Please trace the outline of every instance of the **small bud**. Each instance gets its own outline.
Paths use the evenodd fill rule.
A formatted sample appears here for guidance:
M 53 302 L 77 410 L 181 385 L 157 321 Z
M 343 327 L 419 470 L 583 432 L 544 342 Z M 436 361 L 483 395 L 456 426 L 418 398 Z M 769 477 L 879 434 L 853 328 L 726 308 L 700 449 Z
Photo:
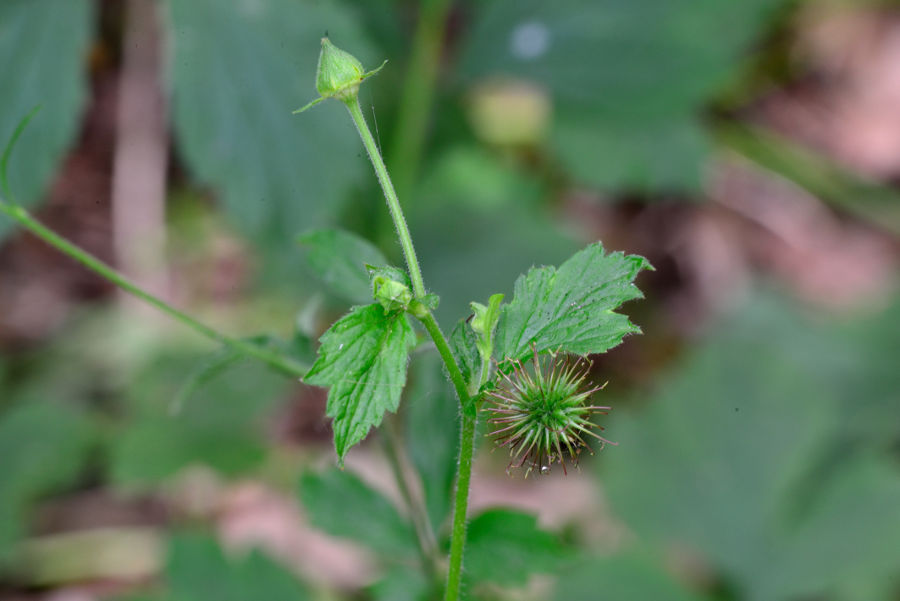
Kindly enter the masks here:
M 317 68 L 316 84 L 317 90 L 322 97 L 337 97 L 343 99 L 356 94 L 360 83 L 365 74 L 365 70 L 359 60 L 347 52 L 338 48 L 327 38 L 322 38 L 322 45 Z
M 384 267 L 380 268 L 370 268 L 370 274 L 373 290 L 373 297 L 384 307 L 385 311 L 408 310 L 414 298 L 409 286 L 409 280 L 407 274 L 402 270 L 392 267 Z
M 316 86 L 321 98 L 316 99 L 293 113 L 298 113 L 304 111 L 325 99 L 334 97 L 345 102 L 353 101 L 357 96 L 360 83 L 375 74 L 382 69 L 386 61 L 376 69 L 366 72 L 360 61 L 349 53 L 338 48 L 326 37 L 321 40 L 322 45 L 317 66 Z

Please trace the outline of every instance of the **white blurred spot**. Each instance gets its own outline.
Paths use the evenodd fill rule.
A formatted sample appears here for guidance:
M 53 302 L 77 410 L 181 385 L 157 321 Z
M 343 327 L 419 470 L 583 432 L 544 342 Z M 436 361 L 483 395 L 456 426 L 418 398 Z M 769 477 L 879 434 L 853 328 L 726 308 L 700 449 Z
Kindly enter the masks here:
M 510 50 L 515 57 L 524 60 L 531 60 L 539 57 L 544 54 L 548 50 L 550 43 L 550 33 L 547 27 L 543 23 L 537 22 L 527 22 L 519 25 L 512 31 L 510 39 Z

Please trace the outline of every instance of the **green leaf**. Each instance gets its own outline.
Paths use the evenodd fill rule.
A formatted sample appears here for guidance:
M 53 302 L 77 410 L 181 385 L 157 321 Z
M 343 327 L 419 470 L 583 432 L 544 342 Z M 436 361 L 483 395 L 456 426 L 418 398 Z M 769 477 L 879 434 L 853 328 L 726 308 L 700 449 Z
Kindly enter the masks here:
M 410 523 L 399 515 L 392 503 L 349 471 L 332 469 L 322 473 L 307 472 L 301 478 L 299 485 L 299 495 L 313 525 L 334 536 L 351 539 L 394 558 L 408 558 L 416 554 L 416 540 L 414 531 Z
M 0 560 L 9 551 L 10 547 L 24 532 L 32 505 L 42 496 L 56 491 L 73 483 L 83 467 L 92 443 L 93 431 L 86 418 L 68 405 L 34 402 L 11 407 L 0 418 L 0 460 L 2 464 L 0 482 Z
M 343 461 L 347 451 L 365 438 L 371 428 L 380 424 L 386 411 L 397 411 L 406 378 L 408 352 L 417 339 L 405 313 L 386 313 L 381 305 L 373 304 L 363 307 L 355 307 L 328 330 L 320 339 L 319 357 L 304 379 L 306 383 L 329 388 L 326 414 L 333 419 L 334 441 L 339 460 Z
M 659 601 L 697 601 L 702 598 L 689 592 L 663 569 L 661 562 L 644 553 L 628 551 L 612 557 L 592 558 L 578 562 L 567 568 L 559 577 L 554 598 L 559 601 L 569 601 L 573 599 L 593 599 L 600 593 L 604 601 L 633 601 L 637 599 Z
M 9 182 L 15 201 L 28 206 L 42 197 L 64 154 L 76 135 L 81 111 L 86 95 L 86 59 L 93 28 L 94 3 L 87 0 L 58 1 L 54 0 L 6 0 L 0 4 L 0 80 L 6 83 L 0 87 L 0 146 L 5 146 L 22 118 L 39 104 L 44 108 L 23 134 L 9 162 Z M 11 222 L 0 219 L 0 237 L 9 230 Z
M 449 345 L 464 378 L 467 383 L 471 382 L 473 378 L 478 377 L 478 371 L 480 367 L 479 352 L 477 346 L 477 336 L 470 326 L 467 319 L 462 319 L 455 326 L 449 341 Z
M 340 103 L 324 103 L 314 115 L 292 116 L 291 111 L 315 94 L 315 71 L 321 36 L 328 29 L 340 36 L 333 41 L 352 40 L 352 52 L 369 65 L 376 59 L 363 31 L 349 11 L 335 1 L 257 0 L 250 2 L 222 2 L 218 0 L 166 1 L 172 36 L 175 135 L 181 153 L 198 182 L 215 187 L 231 219 L 243 232 L 269 247 L 285 247 L 297 232 L 323 222 L 336 213 L 348 191 L 354 188 L 368 168 L 362 160 L 352 160 L 359 151 L 359 141 Z
M 643 297 L 633 282 L 641 270 L 652 268 L 644 258 L 619 252 L 606 255 L 601 244 L 595 243 L 577 253 L 558 268 L 550 267 L 533 268 L 516 281 L 513 301 L 504 307 L 496 333 L 496 356 L 500 359 L 521 359 L 531 354 L 533 344 L 538 353 L 560 350 L 581 355 L 604 352 L 620 343 L 626 334 L 641 332 L 626 316 L 613 312 L 625 301 Z
M 490 360 L 493 350 L 493 335 L 498 322 L 499 321 L 501 304 L 504 298 L 504 294 L 495 294 L 490 297 L 488 306 L 475 302 L 469 303 L 474 313 L 470 325 L 472 329 L 476 334 L 478 339 L 476 343 L 479 353 L 483 360 Z
M 708 102 L 733 78 L 771 11 L 783 0 L 769 0 L 672 2 L 667 0 L 562 0 L 551 4 L 537 0 L 500 0 L 484 4 L 463 46 L 461 68 L 466 81 L 475 82 L 502 77 L 529 80 L 546 89 L 553 101 L 554 122 L 549 144 L 576 179 L 589 184 L 611 189 L 697 189 L 700 182 L 699 174 L 710 147 L 701 121 Z M 740 24 L 723 28 L 723 23 Z
M 195 534 L 180 534 L 173 537 L 170 546 L 165 574 L 170 594 L 166 597 L 175 601 L 246 601 L 252 599 L 271 601 L 304 601 L 312 598 L 304 585 L 284 567 L 278 564 L 258 550 L 227 557 L 217 542 L 211 537 Z
M 447 379 L 443 373 L 443 364 L 436 352 L 418 355 L 413 363 L 413 381 L 405 403 L 406 411 L 406 440 L 410 457 L 421 477 L 424 491 L 425 503 L 431 523 L 437 533 L 449 514 L 453 484 L 456 473 L 456 458 L 458 454 L 460 420 L 458 404 Z
M 512 274 L 522 273 L 533 265 L 555 264 L 564 260 L 580 248 L 565 229 L 554 224 L 553 217 L 547 209 L 541 182 L 532 171 L 512 166 L 500 157 L 476 148 L 457 148 L 442 155 L 425 175 L 409 208 L 410 227 L 416 234 L 416 248 L 424 274 L 428 274 L 429 288 L 440 296 L 441 304 L 435 315 L 440 322 L 450 323 L 471 312 L 469 304 L 472 299 L 485 299 L 494 293 L 512 293 Z
M 371 587 L 372 598 L 376 601 L 433 601 L 434 596 L 430 594 L 429 583 L 422 571 L 405 567 L 396 567 L 388 571 L 385 576 Z
M 246 362 L 231 366 L 192 390 L 190 401 L 180 406 L 173 406 L 170 400 L 176 397 L 179 384 L 187 379 L 196 356 L 180 353 L 160 358 L 135 377 L 129 387 L 129 409 L 126 422 L 111 444 L 110 478 L 118 486 L 133 490 L 146 490 L 168 479 L 190 464 L 198 463 L 206 465 L 226 476 L 240 476 L 258 467 L 266 455 L 265 425 L 266 417 L 282 396 L 289 383 L 283 376 L 256 362 Z
M 490 582 L 506 586 L 524 585 L 530 575 L 538 573 L 552 573 L 568 554 L 556 535 L 538 529 L 536 516 L 507 509 L 493 509 L 484 512 L 472 520 L 468 528 L 465 565 L 465 576 L 470 583 Z
M 849 446 L 846 442 L 845 403 L 868 400 L 838 380 L 863 382 L 871 367 L 831 328 L 812 326 L 782 301 L 759 300 L 728 320 L 728 327 L 691 355 L 678 371 L 658 384 L 658 391 L 647 409 L 634 417 L 618 416 L 608 430 L 620 445 L 605 457 L 604 488 L 614 508 L 640 539 L 667 547 L 674 543 L 695 548 L 735 586 L 741 599 L 774 601 L 835 596 L 862 583 L 886 583 L 900 571 L 900 560 L 892 550 L 900 538 L 900 472 L 877 441 Z
M 328 229 L 320 229 L 308 232 L 297 238 L 298 242 L 307 248 L 306 261 L 309 266 L 331 292 L 352 303 L 366 304 L 372 301 L 372 288 L 369 275 L 366 270 L 365 265 L 387 265 L 387 260 L 379 250 L 368 241 L 354 234 L 342 230 Z

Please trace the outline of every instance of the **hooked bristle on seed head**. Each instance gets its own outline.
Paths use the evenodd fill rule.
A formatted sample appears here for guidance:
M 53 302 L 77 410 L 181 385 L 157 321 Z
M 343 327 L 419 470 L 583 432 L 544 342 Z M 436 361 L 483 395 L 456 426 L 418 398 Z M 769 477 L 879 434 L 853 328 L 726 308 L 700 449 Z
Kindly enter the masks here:
M 606 444 L 615 444 L 593 431 L 597 426 L 590 421 L 593 414 L 606 414 L 610 408 L 588 404 L 590 397 L 604 386 L 588 388 L 585 384 L 592 363 L 583 358 L 571 358 L 560 353 L 540 356 L 534 351 L 531 366 L 523 365 L 521 361 L 511 361 L 512 371 L 508 374 L 500 370 L 502 381 L 497 389 L 487 393 L 489 422 L 495 428 L 491 434 L 498 446 L 509 448 L 511 457 L 508 469 L 526 466 L 526 477 L 533 469 L 545 475 L 557 461 L 566 473 L 566 452 L 572 465 L 577 466 L 580 453 L 585 449 L 591 452 L 586 438 L 591 437 L 599 441 L 601 450 Z

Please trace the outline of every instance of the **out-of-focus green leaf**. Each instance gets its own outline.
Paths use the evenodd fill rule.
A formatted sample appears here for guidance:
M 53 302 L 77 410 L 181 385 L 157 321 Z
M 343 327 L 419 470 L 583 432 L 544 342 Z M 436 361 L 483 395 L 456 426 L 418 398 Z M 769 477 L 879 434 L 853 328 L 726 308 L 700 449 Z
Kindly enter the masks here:
M 632 551 L 628 551 L 611 557 L 587 559 L 573 563 L 559 577 L 554 599 L 561 601 L 600 599 L 604 601 L 633 601 L 637 600 L 668 601 L 698 601 L 701 597 L 689 592 L 672 578 L 662 567 L 658 561 L 654 561 L 650 556 Z
M 900 350 L 900 296 L 886 310 L 868 317 L 847 327 L 839 341 L 844 349 L 844 369 L 831 371 L 835 387 L 841 388 L 843 403 L 842 425 L 847 441 L 857 446 L 862 445 L 877 445 L 889 448 L 900 443 L 900 372 L 897 365 Z
M 264 418 L 280 397 L 288 383 L 284 377 L 255 362 L 246 362 L 232 367 L 195 389 L 190 401 L 180 406 L 173 406 L 172 402 L 195 357 L 175 356 L 161 359 L 138 375 L 128 389 L 131 394 L 129 419 L 111 446 L 111 480 L 118 485 L 135 490 L 158 484 L 192 463 L 206 464 L 225 475 L 240 475 L 258 466 L 265 455 Z
M 366 166 L 362 161 L 351 161 L 360 148 L 357 135 L 340 103 L 323 103 L 314 114 L 291 115 L 291 111 L 315 96 L 315 72 L 321 37 L 330 29 L 338 44 L 345 45 L 368 66 L 377 60 L 358 23 L 337 1 L 260 0 L 224 3 L 217 0 L 194 0 L 187 2 L 171 0 L 166 3 L 173 40 L 172 72 L 176 139 L 184 158 L 199 182 L 215 187 L 234 223 L 245 233 L 270 246 L 284 247 L 296 233 L 322 222 L 336 212 L 348 190 L 356 185 Z
M 413 382 L 409 392 L 406 413 L 406 439 L 410 456 L 422 479 L 426 506 L 431 523 L 437 532 L 449 513 L 452 489 L 456 471 L 456 460 L 459 441 L 459 412 L 458 403 L 443 373 L 443 364 L 436 352 L 419 355 L 413 363 Z
M 429 594 L 429 584 L 423 573 L 419 570 L 415 570 L 408 567 L 397 567 L 387 572 L 385 576 L 371 587 L 372 597 L 377 601 L 430 601 L 435 598 Z
M 329 388 L 326 414 L 333 419 L 335 449 L 341 462 L 349 449 L 364 439 L 372 427 L 380 425 L 385 413 L 397 411 L 405 382 L 409 350 L 415 343 L 415 335 L 405 313 L 386 313 L 381 305 L 374 304 L 356 308 L 335 323 L 320 339 L 319 358 L 303 380 L 309 384 Z
M 173 601 L 244 601 L 255 599 L 270 601 L 302 601 L 312 598 L 304 585 L 291 573 L 258 550 L 230 557 L 225 554 L 217 542 L 210 537 L 196 534 L 182 534 L 174 536 L 170 545 L 165 575 L 165 580 L 169 590 L 163 598 Z
M 416 248 L 429 289 L 440 296 L 441 303 L 435 314 L 440 320 L 450 322 L 470 313 L 469 302 L 476 299 L 487 299 L 491 294 L 511 292 L 512 274 L 522 273 L 533 265 L 560 263 L 580 247 L 569 234 L 553 222 L 552 215 L 542 206 L 543 192 L 539 180 L 527 171 L 476 148 L 461 147 L 451 150 L 439 158 L 426 175 L 416 194 L 416 202 L 408 206 L 408 217 L 416 242 Z
M 694 189 L 699 182 L 699 171 L 709 145 L 700 121 L 701 111 L 712 95 L 732 78 L 743 56 L 778 0 L 672 2 L 668 0 L 566 0 L 550 3 L 539 0 L 502 0 L 484 5 L 465 44 L 461 68 L 467 81 L 498 77 L 526 79 L 545 87 L 553 97 L 555 121 L 551 136 L 552 146 L 576 179 L 601 187 L 617 189 Z
M 496 335 L 496 356 L 500 359 L 522 359 L 534 350 L 539 353 L 559 350 L 581 355 L 604 352 L 620 343 L 626 334 L 641 332 L 626 316 L 614 312 L 623 303 L 643 296 L 633 282 L 639 272 L 651 267 L 643 257 L 620 253 L 606 254 L 600 243 L 595 243 L 577 253 L 557 268 L 549 267 L 533 268 L 516 281 L 513 299 L 503 307 Z
M 352 233 L 334 229 L 319 229 L 304 233 L 297 241 L 307 249 L 306 262 L 312 270 L 333 293 L 354 304 L 368 304 L 372 299 L 372 287 L 365 265 L 382 266 L 389 262 L 378 249 L 368 241 Z
M 85 417 L 69 406 L 44 402 L 36 402 L 14 406 L 0 416 L 0 559 L 5 559 L 9 546 L 26 531 L 31 504 L 41 496 L 71 484 L 82 469 L 93 438 L 93 429 Z
M 900 561 L 894 551 L 900 538 L 900 472 L 871 446 L 846 446 L 843 419 L 849 389 L 835 382 L 835 374 L 846 376 L 854 365 L 861 380 L 869 365 L 858 361 L 849 342 L 805 324 L 801 316 L 779 302 L 758 302 L 730 320 L 729 327 L 689 358 L 679 371 L 661 383 L 654 401 L 640 415 L 615 419 L 608 429 L 620 445 L 605 457 L 604 483 L 611 502 L 629 526 L 647 541 L 678 542 L 696 548 L 738 588 L 741 597 L 753 601 L 831 596 L 860 582 L 883 582 L 900 572 Z
M 306 472 L 299 483 L 299 495 L 313 525 L 332 535 L 357 541 L 394 559 L 408 558 L 416 554 L 416 538 L 411 524 L 399 515 L 392 503 L 349 471 L 334 469 L 320 473 Z
M 23 204 L 33 204 L 42 196 L 64 153 L 76 134 L 86 89 L 86 56 L 93 28 L 94 4 L 87 0 L 74 0 L 63 2 L 55 0 L 5 0 L 0 6 L 0 79 L 4 83 L 0 88 L 0 147 L 4 147 L 21 119 L 38 104 L 43 108 L 23 134 L 9 162 L 9 183 L 15 200 Z M 0 220 L 0 238 L 12 224 L 7 220 Z
M 568 554 L 555 535 L 539 529 L 535 516 L 510 509 L 494 509 L 486 511 L 473 519 L 468 528 L 464 576 L 470 584 L 488 582 L 508 586 L 525 584 L 530 574 L 553 573 Z

